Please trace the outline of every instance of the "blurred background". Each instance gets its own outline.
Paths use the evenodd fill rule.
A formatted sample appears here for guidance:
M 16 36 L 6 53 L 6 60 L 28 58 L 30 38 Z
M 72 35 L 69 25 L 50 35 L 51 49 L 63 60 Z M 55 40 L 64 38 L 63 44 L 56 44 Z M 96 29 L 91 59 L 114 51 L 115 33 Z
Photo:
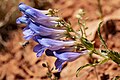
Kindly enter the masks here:
M 46 73 L 48 72 L 47 68 L 43 67 L 42 64 L 48 62 L 48 63 L 51 69 L 54 65 L 55 58 L 51 57 L 48 57 L 44 55 L 42 57 L 38 58 L 37 58 L 35 53 L 32 50 L 34 46 L 36 43 L 31 40 L 30 39 L 30 44 L 26 45 L 26 48 L 21 45 L 26 41 L 23 39 L 22 28 L 26 25 L 17 25 L 16 23 L 16 19 L 22 15 L 20 11 L 18 9 L 18 5 L 21 1 L 28 5 L 41 10 L 52 8 L 53 9 L 57 9 L 59 10 L 58 15 L 63 18 L 67 21 L 69 20 L 74 28 L 78 27 L 77 23 L 77 19 L 75 18 L 76 12 L 80 9 L 84 9 L 86 13 L 85 17 L 89 18 L 87 20 L 87 25 L 88 29 L 87 33 L 92 33 L 92 35 L 90 35 L 90 40 L 94 40 L 96 42 L 95 45 L 96 48 L 99 48 L 100 42 L 98 37 L 96 33 L 99 22 L 100 15 L 98 5 L 98 0 L 0 0 L 0 80 L 47 80 L 51 80 L 47 77 Z M 108 45 L 109 49 L 120 52 L 120 0 L 101 0 L 102 10 L 103 15 L 104 19 L 104 24 L 101 31 L 103 36 L 106 41 Z M 66 65 L 60 74 L 55 71 L 53 72 L 53 76 L 57 76 L 60 80 L 97 80 L 96 75 L 94 68 L 89 67 L 82 70 L 79 77 L 76 77 L 76 71 L 79 67 L 88 63 L 91 61 L 87 55 L 81 57 L 75 61 L 66 64 Z M 98 75 L 100 80 L 110 80 L 116 76 L 120 76 L 120 68 L 118 65 L 111 61 L 107 62 L 107 63 L 100 65 L 96 67 L 97 75 Z M 95 59 L 98 59 L 98 57 L 94 56 Z

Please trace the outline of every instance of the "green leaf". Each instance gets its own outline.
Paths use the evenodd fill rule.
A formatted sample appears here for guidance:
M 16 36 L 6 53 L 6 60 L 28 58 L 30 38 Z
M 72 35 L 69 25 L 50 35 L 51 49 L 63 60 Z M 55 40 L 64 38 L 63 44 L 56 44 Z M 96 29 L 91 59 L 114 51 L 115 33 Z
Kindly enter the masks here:
M 113 54 L 120 58 L 120 53 L 113 51 L 111 51 Z
M 115 62 L 115 63 L 120 64 L 120 56 L 119 58 L 120 55 L 120 54 L 119 54 L 116 52 L 111 51 L 108 53 L 108 57 Z M 119 56 L 118 57 L 118 55 L 119 55 Z
M 120 64 L 120 53 L 114 51 L 111 51 L 111 50 L 101 50 L 101 52 L 105 53 L 107 57 L 109 57 L 109 59 L 113 60 L 115 63 Z M 107 59 L 108 59 L 108 58 Z
M 85 65 L 84 65 L 78 68 L 76 72 L 76 77 L 78 77 L 79 72 L 84 68 L 89 66 L 93 66 L 93 64 L 87 64 Z
M 87 38 L 82 37 L 81 39 L 81 43 L 89 50 L 94 50 L 94 46 L 93 43 L 86 39 Z
M 102 44 L 104 47 L 105 48 L 107 49 L 107 46 L 103 38 L 102 37 L 101 33 L 100 32 L 100 28 L 102 24 L 102 22 L 100 22 L 98 29 L 98 35 Z

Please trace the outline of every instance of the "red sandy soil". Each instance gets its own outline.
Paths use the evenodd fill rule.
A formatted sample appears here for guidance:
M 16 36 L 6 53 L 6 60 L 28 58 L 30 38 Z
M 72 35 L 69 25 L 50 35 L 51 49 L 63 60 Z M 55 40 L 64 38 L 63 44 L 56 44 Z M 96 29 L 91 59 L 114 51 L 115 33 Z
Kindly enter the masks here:
M 2 37 L 1 39 L 0 37 L 0 51 L 1 49 L 0 56 L 0 80 L 25 80 L 23 79 L 32 80 L 50 80 L 50 79 L 46 77 L 47 68 L 46 70 L 46 68 L 42 66 L 42 63 L 48 62 L 49 66 L 50 64 L 51 69 L 54 65 L 55 58 L 51 57 L 48 57 L 44 55 L 42 57 L 38 58 L 37 58 L 35 53 L 32 50 L 34 46 L 36 43 L 31 40 L 30 43 L 25 48 L 20 45 L 25 41 L 22 37 L 23 36 L 22 32 L 21 27 L 17 27 L 16 29 L 16 25 L 11 24 L 7 24 L 5 28 L 0 28 L 0 33 Z M 97 76 L 98 76 L 98 80 L 110 80 L 114 77 L 116 76 L 120 76 L 120 67 L 115 63 L 111 61 L 108 62 L 104 64 L 96 66 L 96 68 L 90 67 L 88 67 L 84 69 L 80 72 L 78 77 L 76 77 L 76 71 L 80 66 L 84 65 L 89 62 L 90 62 L 89 56 L 87 55 L 85 55 L 74 61 L 73 62 L 67 63 L 67 65 L 62 71 L 60 74 L 61 76 L 59 80 L 97 80 Z M 65 19 L 66 20 L 70 20 L 72 24 L 73 28 L 77 26 L 77 19 L 75 18 L 75 14 L 77 10 L 81 8 L 85 10 L 86 14 L 85 17 L 89 17 L 88 18 L 87 22 L 92 24 L 99 19 L 99 14 L 98 9 L 97 0 L 55 0 L 49 4 L 50 8 L 58 9 L 59 11 L 59 15 Z M 109 16 L 111 17 L 105 21 L 104 24 L 101 31 L 108 45 L 109 49 L 115 50 L 120 52 L 120 31 L 119 33 L 120 27 L 120 21 L 119 15 L 113 19 L 111 16 L 114 17 L 113 15 L 110 15 L 114 12 L 120 9 L 120 0 L 100 0 L 102 1 L 102 5 L 103 13 L 104 17 Z M 95 42 L 95 47 L 98 48 L 99 48 L 100 42 L 96 34 L 93 36 L 96 43 Z M 111 29 L 117 33 L 113 34 L 112 33 L 112 32 L 107 33 L 108 30 L 109 32 Z M 90 29 L 92 30 L 98 25 L 93 25 L 93 28 Z M 107 31 L 103 29 L 103 27 L 107 27 Z M 113 23 L 108 24 L 105 23 L 110 22 L 111 22 L 111 19 Z M 93 57 L 96 59 L 98 59 L 97 55 Z M 29 4 L 31 3 L 25 2 Z M 13 26 L 12 27 L 12 28 L 9 27 Z M 107 37 L 105 36 L 106 34 L 107 36 Z M 56 72 L 55 70 L 54 73 Z

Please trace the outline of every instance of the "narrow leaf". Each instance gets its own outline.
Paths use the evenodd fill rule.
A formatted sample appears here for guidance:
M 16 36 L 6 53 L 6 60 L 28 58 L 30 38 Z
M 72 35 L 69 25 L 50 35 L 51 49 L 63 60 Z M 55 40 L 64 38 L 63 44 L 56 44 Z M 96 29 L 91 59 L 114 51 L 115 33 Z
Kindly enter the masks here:
M 104 47 L 105 48 L 107 49 L 107 46 L 103 38 L 102 37 L 101 33 L 100 32 L 100 28 L 102 24 L 102 22 L 100 22 L 98 29 L 98 35 L 102 44 Z
M 84 68 L 89 66 L 93 66 L 93 64 L 87 64 L 85 65 L 84 65 L 78 68 L 76 72 L 76 77 L 78 77 L 79 72 Z
M 115 62 L 115 63 L 120 64 L 120 57 L 115 55 L 114 52 L 110 51 L 108 54 L 108 57 Z

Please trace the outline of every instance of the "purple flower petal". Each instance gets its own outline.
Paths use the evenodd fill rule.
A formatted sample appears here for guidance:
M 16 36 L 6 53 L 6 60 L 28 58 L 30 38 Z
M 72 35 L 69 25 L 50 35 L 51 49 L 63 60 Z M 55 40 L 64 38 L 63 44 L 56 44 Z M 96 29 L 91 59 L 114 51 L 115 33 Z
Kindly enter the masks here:
M 87 53 L 89 51 L 86 50 L 84 51 L 82 51 L 78 53 L 79 52 L 64 52 L 60 54 L 57 54 L 55 51 L 53 52 L 56 57 L 61 60 L 71 62 L 69 61 L 73 61 L 80 57 L 82 55 Z
M 28 9 L 32 9 L 44 14 L 48 14 L 50 12 L 47 10 L 39 10 L 31 7 L 23 3 L 20 3 L 19 6 L 20 11 L 24 12 Z
M 56 17 L 51 17 L 46 15 L 42 13 L 37 11 L 38 10 L 32 9 L 27 9 L 24 14 L 25 14 L 35 22 L 39 23 L 40 24 L 48 27 L 51 26 L 55 26 L 55 25 L 59 23 L 54 20 L 58 20 L 60 18 Z
M 25 12 L 26 15 L 29 16 L 29 17 L 34 19 L 35 17 L 35 19 L 39 18 L 43 18 L 43 21 L 45 18 L 45 20 L 49 18 L 49 17 L 44 14 L 37 11 L 33 9 L 27 9 Z
M 55 65 L 58 70 L 59 73 L 62 69 L 62 65 L 65 61 L 58 59 L 55 61 Z
M 24 37 L 27 41 L 28 40 L 32 38 L 35 34 L 35 32 L 30 29 L 25 30 L 23 31 Z
M 66 30 L 58 30 L 50 28 L 45 27 L 41 25 L 36 24 L 32 22 L 31 21 L 28 25 L 30 29 L 31 29 L 35 32 L 41 35 L 42 36 L 54 36 L 60 34 L 65 34 L 66 32 Z
M 47 38 L 58 39 L 63 36 L 66 31 L 64 30 L 58 30 L 44 27 L 44 26 L 39 25 L 32 23 L 34 22 L 29 21 L 29 22 L 28 26 L 23 29 L 24 38 L 27 40 L 28 40 L 33 37 L 37 35 L 42 36 L 40 37 Z M 36 39 L 35 41 L 37 41 Z M 34 37 L 34 39 L 35 39 L 35 38 Z
M 55 63 L 55 65 L 59 72 L 61 71 L 62 67 L 62 65 L 65 61 L 70 62 L 75 60 L 81 56 L 82 55 L 88 52 L 87 50 L 83 51 L 79 52 L 81 53 L 73 52 L 68 52 L 56 53 L 57 51 L 54 51 L 53 53 L 54 55 L 57 59 Z M 60 51 L 58 49 L 58 52 L 62 52 Z M 63 49 L 63 51 L 64 51 L 64 50 Z
M 18 18 L 16 21 L 17 24 L 25 23 L 26 25 L 28 23 L 28 19 L 25 15 L 23 16 Z
M 33 51 L 37 53 L 37 57 L 40 57 L 44 52 L 46 48 L 46 47 L 43 46 L 39 44 L 35 46 L 33 50 Z
M 38 39 L 39 43 L 42 45 L 46 46 L 48 49 L 53 50 L 57 50 L 67 46 L 70 47 L 68 46 L 73 46 L 75 43 L 75 41 L 61 41 L 47 38 L 41 38 L 43 39 Z
M 38 35 L 36 35 L 32 37 L 33 40 L 37 42 L 38 42 L 38 39 L 42 39 L 42 36 Z
M 20 11 L 24 12 L 28 9 L 31 9 L 33 7 L 28 6 L 23 3 L 20 3 L 19 6 Z

